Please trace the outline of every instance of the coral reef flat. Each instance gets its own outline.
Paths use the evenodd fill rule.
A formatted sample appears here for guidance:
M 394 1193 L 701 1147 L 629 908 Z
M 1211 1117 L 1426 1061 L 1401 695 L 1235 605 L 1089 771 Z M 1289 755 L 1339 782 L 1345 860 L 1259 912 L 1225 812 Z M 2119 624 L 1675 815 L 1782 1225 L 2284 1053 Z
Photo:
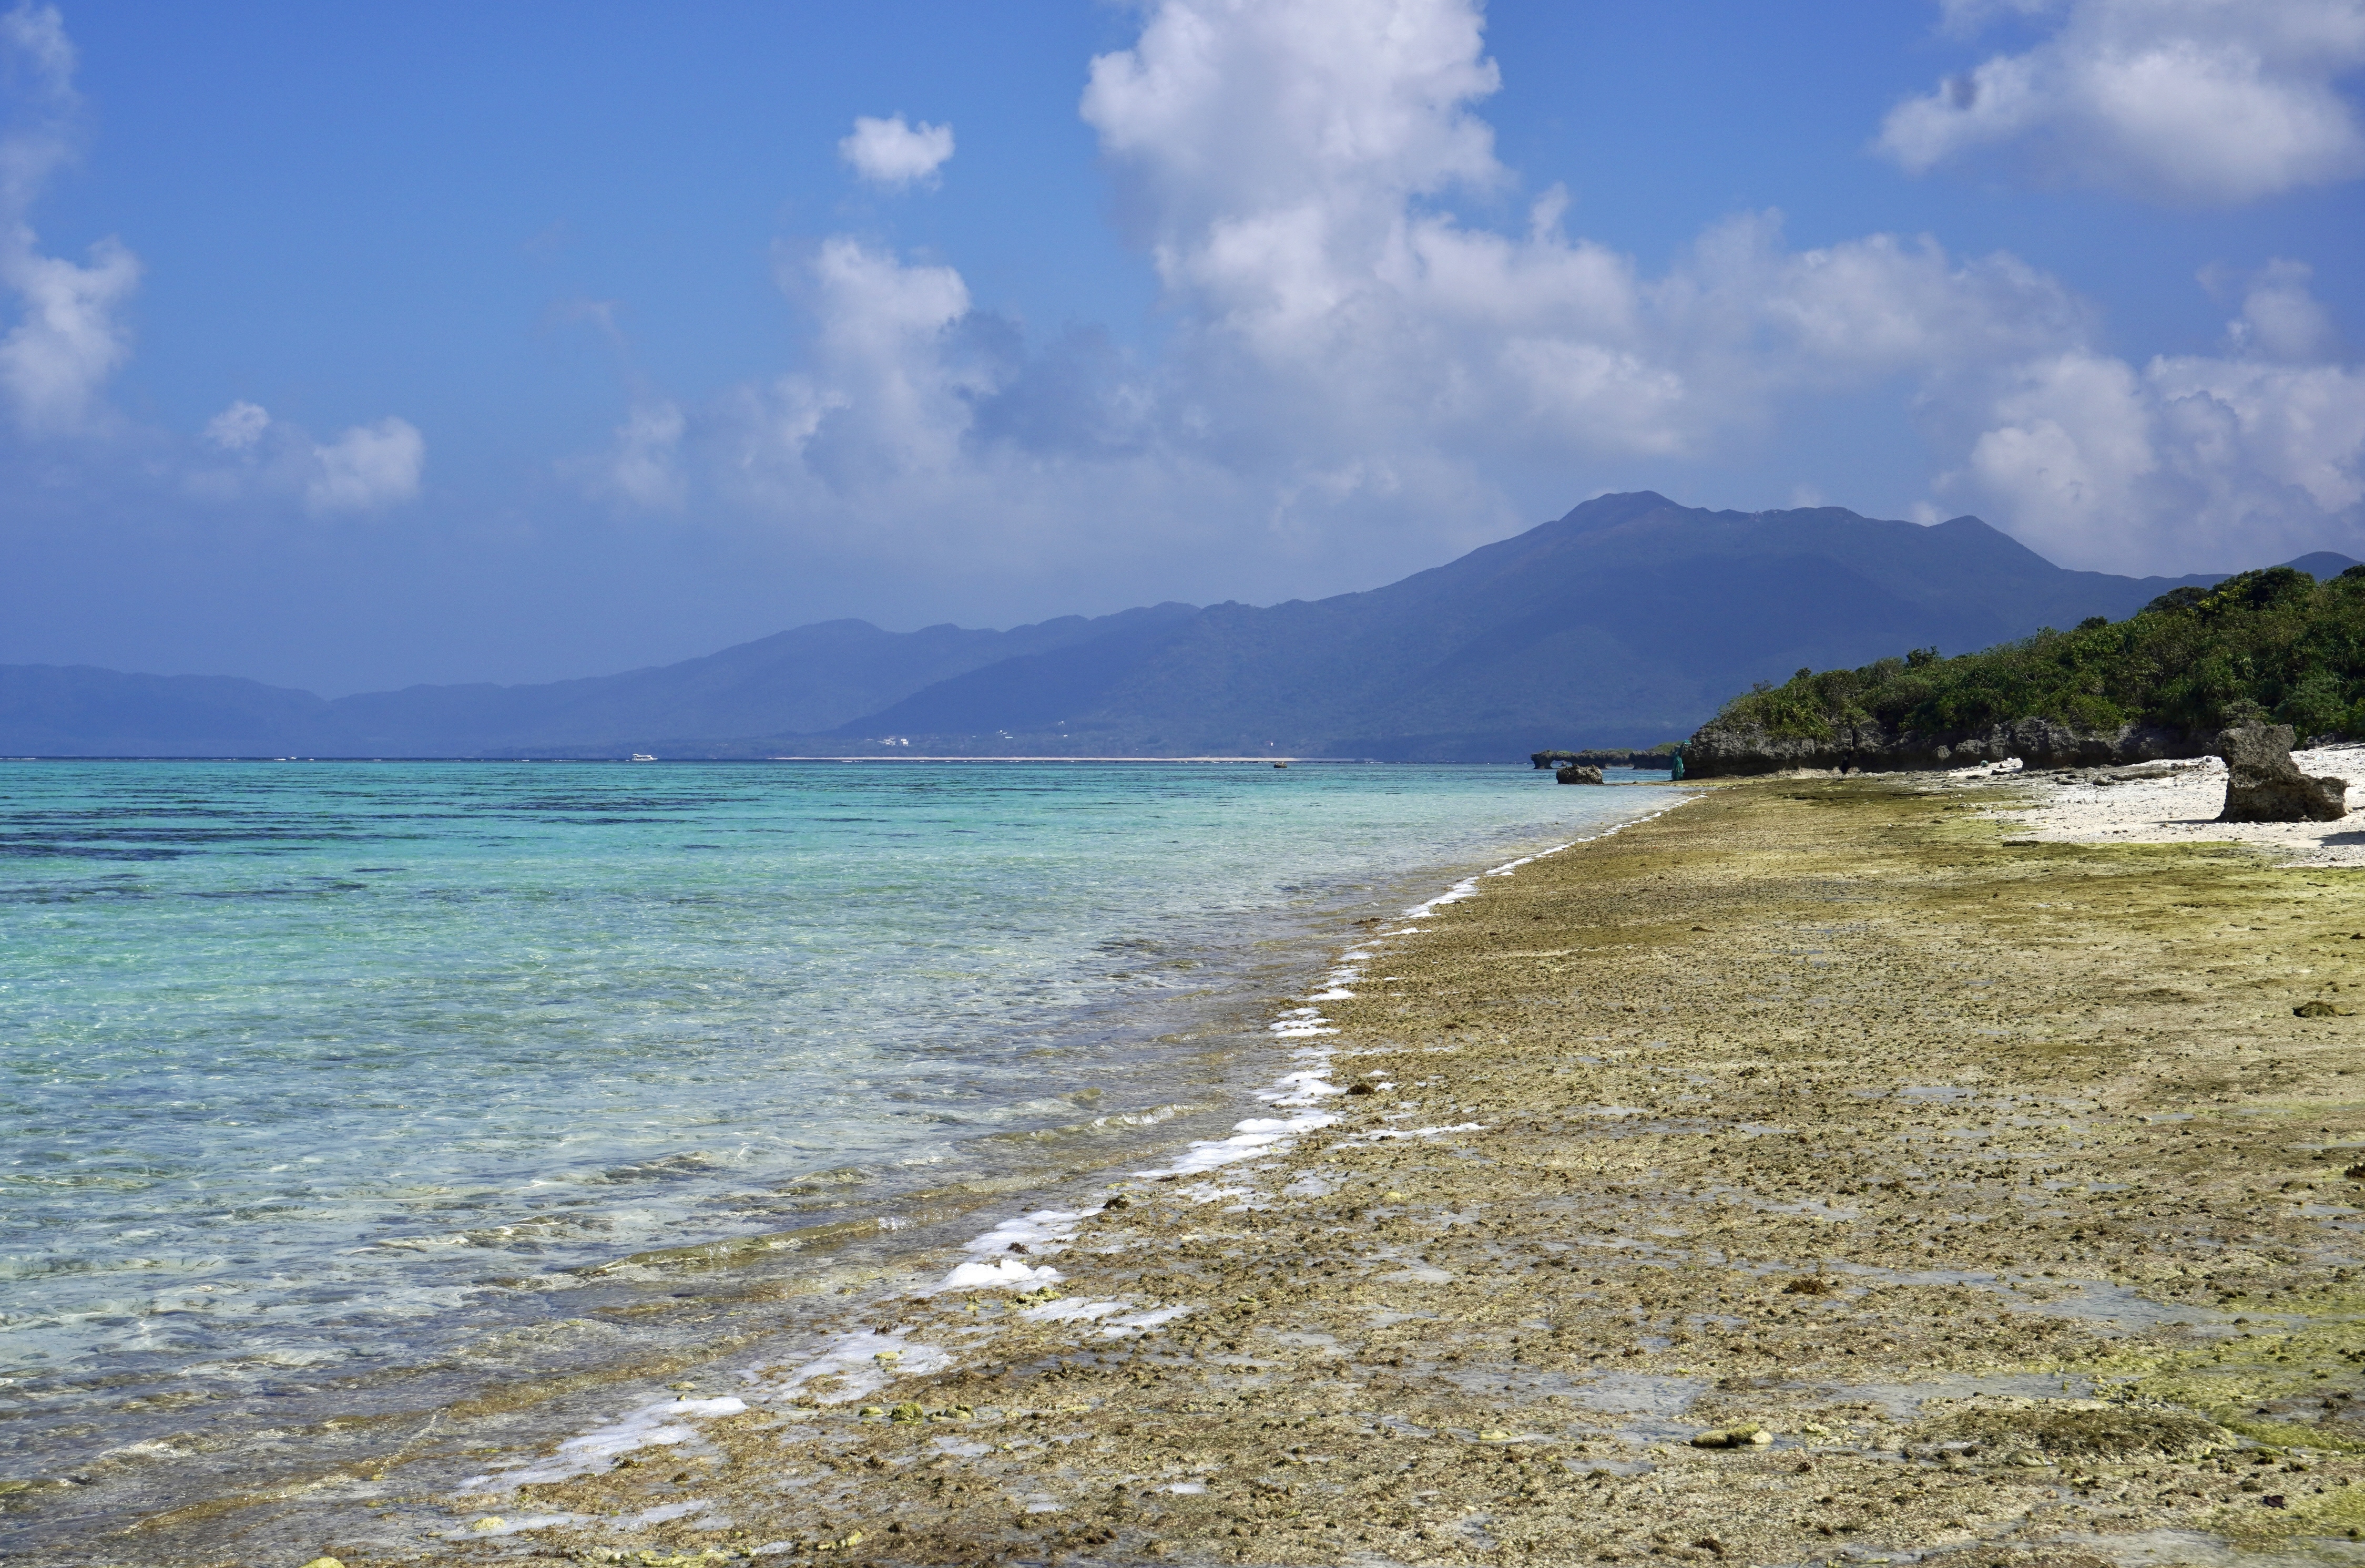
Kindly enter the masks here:
M 2010 775 L 1971 788 L 1922 776 L 1719 785 L 1659 817 L 1521 867 L 1422 919 L 1376 924 L 1356 978 L 1276 1006 L 1283 1046 L 1322 1054 L 1260 1158 L 1092 1184 L 970 1246 L 879 1275 L 792 1358 L 690 1368 L 619 1426 L 496 1462 L 458 1493 L 391 1470 L 371 1498 L 278 1518 L 275 1536 L 360 1565 L 407 1561 L 1362 1563 L 1699 1562 L 1783 1563 L 1908 1554 L 1980 1564 L 2214 1561 L 2247 1545 L 2353 1555 L 2365 1496 L 2365 1279 L 2358 1279 L 2365 1124 L 2365 880 L 2233 844 L 2012 843 L 1988 808 L 2028 801 Z

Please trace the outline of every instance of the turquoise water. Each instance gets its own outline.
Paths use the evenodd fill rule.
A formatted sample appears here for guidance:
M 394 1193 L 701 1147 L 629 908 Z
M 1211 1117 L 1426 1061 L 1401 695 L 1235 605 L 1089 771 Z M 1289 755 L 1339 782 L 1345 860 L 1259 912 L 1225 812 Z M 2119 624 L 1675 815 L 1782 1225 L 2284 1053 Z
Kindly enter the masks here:
M 1664 803 L 1655 792 L 1559 789 L 1524 767 L 138 763 L 0 764 L 0 1446 L 24 1452 L 50 1415 L 106 1436 L 107 1408 L 194 1383 L 263 1388 L 433 1356 L 583 1283 L 578 1270 L 638 1251 L 791 1229 L 855 1191 L 880 1204 L 1047 1128 L 1157 1119 L 1179 1102 L 1175 1031 L 1239 999 L 1237 981 L 1278 952 L 1308 979 L 1355 911 L 1508 849 L 1560 841 Z

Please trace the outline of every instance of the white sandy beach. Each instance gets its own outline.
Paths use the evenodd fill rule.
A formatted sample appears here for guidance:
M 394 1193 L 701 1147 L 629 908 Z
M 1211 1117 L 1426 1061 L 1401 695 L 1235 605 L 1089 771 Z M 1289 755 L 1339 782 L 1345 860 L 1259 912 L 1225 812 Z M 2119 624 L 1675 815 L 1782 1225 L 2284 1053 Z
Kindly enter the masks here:
M 2235 842 L 2276 851 L 2279 864 L 2300 866 L 2365 866 L 2365 745 L 2351 744 L 2294 752 L 2294 761 L 2307 774 L 2349 779 L 2351 816 L 2340 823 L 2220 823 L 2226 774 L 2218 756 L 2164 761 L 2139 766 L 2018 775 L 2014 765 L 1991 765 L 1948 773 L 1944 787 L 1964 789 L 1988 785 L 2006 777 L 2036 798 L 2034 806 L 1997 808 L 1990 814 L 2022 824 L 2032 840 L 2067 843 L 2149 843 Z

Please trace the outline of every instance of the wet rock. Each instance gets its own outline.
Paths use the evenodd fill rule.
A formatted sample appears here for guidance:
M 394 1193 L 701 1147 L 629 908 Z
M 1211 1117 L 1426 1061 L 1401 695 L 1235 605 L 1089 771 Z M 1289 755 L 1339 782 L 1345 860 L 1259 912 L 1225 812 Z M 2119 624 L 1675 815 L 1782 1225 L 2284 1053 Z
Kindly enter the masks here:
M 1754 1423 L 1745 1423 L 1731 1428 L 1702 1431 L 1690 1439 L 1692 1446 L 1704 1449 L 1733 1449 L 1769 1445 L 1773 1440 L 1771 1432 Z
M 1573 764 L 1558 768 L 1555 772 L 1556 782 L 1563 784 L 1584 784 L 1599 785 L 1605 782 L 1602 768 L 1594 766 Z
M 2346 780 L 2332 776 L 2312 777 L 2302 773 L 2290 755 L 2295 734 L 2290 725 L 2253 725 L 2226 729 L 2219 737 L 2219 751 L 2228 767 L 2225 799 L 2219 822 L 2337 821 L 2346 814 Z

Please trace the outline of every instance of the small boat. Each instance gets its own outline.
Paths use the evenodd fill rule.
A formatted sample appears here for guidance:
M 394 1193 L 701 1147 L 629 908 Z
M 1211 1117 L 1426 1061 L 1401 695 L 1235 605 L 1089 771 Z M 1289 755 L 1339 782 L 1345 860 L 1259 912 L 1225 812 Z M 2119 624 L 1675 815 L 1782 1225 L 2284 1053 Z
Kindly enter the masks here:
M 634 752 L 631 755 L 630 761 L 637 763 L 653 762 L 658 759 L 652 755 Z

